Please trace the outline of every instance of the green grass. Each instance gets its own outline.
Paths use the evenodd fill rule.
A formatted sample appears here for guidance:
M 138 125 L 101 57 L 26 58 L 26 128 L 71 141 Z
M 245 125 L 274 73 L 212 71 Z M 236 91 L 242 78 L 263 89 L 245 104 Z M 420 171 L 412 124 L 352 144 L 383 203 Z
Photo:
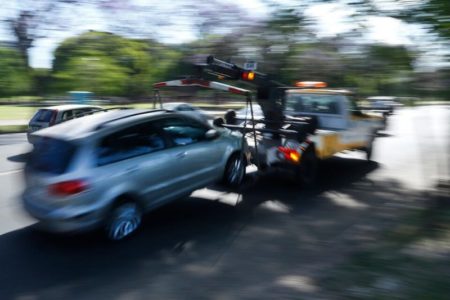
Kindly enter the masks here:
M 28 127 L 27 125 L 7 125 L 3 126 L 0 126 L 0 134 L 7 133 L 16 133 L 25 132 Z
M 0 105 L 0 120 L 29 120 L 32 116 L 40 107 L 19 106 L 7 105 Z M 216 105 L 209 103 L 204 102 L 198 103 L 193 103 L 194 106 L 197 106 L 205 109 L 216 110 L 239 109 L 245 106 L 245 103 L 227 103 Z M 153 103 L 134 103 L 136 104 L 122 105 L 102 105 L 102 107 L 106 108 L 126 106 L 143 109 L 153 109 Z
M 0 105 L 0 120 L 29 120 L 32 116 L 39 108 L 39 107 L 20 106 Z
M 0 103 L 2 104 L 6 104 L 14 102 L 14 103 L 23 102 L 27 103 L 32 102 L 38 102 L 44 100 L 44 98 L 39 96 L 15 96 L 13 97 L 8 97 L 0 98 Z

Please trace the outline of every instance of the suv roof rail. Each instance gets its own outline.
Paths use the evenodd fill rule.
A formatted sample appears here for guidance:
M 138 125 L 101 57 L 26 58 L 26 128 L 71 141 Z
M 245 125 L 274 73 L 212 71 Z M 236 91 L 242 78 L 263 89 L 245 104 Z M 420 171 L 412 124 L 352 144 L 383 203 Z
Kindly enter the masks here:
M 171 110 L 161 109 L 152 109 L 150 110 L 141 112 L 137 112 L 129 115 L 123 116 L 106 121 L 96 126 L 94 130 L 98 130 L 102 128 L 107 124 L 112 122 L 124 119 L 135 116 L 140 115 L 157 112 L 171 112 Z

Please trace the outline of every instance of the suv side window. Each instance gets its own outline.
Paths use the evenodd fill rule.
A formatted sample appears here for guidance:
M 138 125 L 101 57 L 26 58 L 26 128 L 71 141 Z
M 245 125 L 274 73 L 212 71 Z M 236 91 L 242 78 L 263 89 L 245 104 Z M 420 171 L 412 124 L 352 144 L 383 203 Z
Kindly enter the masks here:
M 78 109 L 74 110 L 74 117 L 77 118 L 82 117 L 80 116 L 85 116 L 84 114 L 89 111 L 90 110 L 88 110 L 84 108 L 80 109 Z
M 61 122 L 63 122 L 68 120 L 73 119 L 73 110 L 66 110 L 68 111 L 64 111 L 61 118 Z
M 166 146 L 163 136 L 151 123 L 145 123 L 132 126 L 109 135 L 103 138 L 100 142 L 97 148 L 97 165 L 100 166 L 107 164 L 150 153 L 164 149 Z
M 89 108 L 85 108 L 81 109 L 78 113 L 77 111 L 78 117 L 88 116 L 86 115 L 92 115 L 92 112 L 95 111 L 99 110 L 98 108 L 88 107 Z
M 204 139 L 208 128 L 197 122 L 190 120 L 179 118 L 174 117 L 158 121 L 159 125 L 162 129 L 169 137 L 171 139 L 175 146 L 180 146 L 187 145 L 198 142 Z

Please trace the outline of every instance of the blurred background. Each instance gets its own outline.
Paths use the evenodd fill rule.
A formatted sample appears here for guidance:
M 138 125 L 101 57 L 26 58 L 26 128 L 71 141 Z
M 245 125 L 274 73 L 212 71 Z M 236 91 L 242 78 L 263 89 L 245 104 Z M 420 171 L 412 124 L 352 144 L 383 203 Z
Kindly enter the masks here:
M 313 0 L 293 1 L 286 0 L 216 1 L 201 2 L 188 0 L 175 0 L 170 2 L 145 0 L 13 0 L 3 2 L 0 10 L 0 101 L 27 99 L 38 100 L 44 97 L 66 96 L 67 91 L 78 90 L 93 92 L 96 97 L 121 97 L 135 101 L 141 101 L 151 96 L 151 83 L 193 73 L 191 67 L 192 57 L 201 54 L 213 54 L 219 58 L 237 63 L 256 60 L 259 71 L 272 74 L 280 81 L 289 84 L 297 80 L 323 80 L 334 86 L 353 88 L 362 96 L 377 95 L 389 95 L 405 97 L 419 97 L 423 100 L 447 100 L 450 92 L 449 40 L 450 36 L 450 3 L 446 0 L 350 0 L 328 1 Z
M 24 134 L 0 134 L 0 299 L 383 299 L 447 299 L 450 292 L 450 213 L 448 180 L 450 173 L 450 0 L 213 0 L 205 1 L 183 0 L 0 0 L 0 132 L 24 132 L 32 115 L 39 107 L 74 100 L 74 96 L 85 95 L 101 104 L 129 104 L 139 107 L 153 103 L 152 83 L 197 73 L 193 65 L 211 54 L 220 59 L 238 64 L 255 61 L 260 72 L 271 74 L 278 81 L 288 84 L 298 81 L 327 81 L 329 86 L 352 89 L 363 99 L 372 96 L 393 96 L 404 105 L 390 117 L 388 130 L 376 139 L 375 162 L 368 164 L 354 153 L 334 157 L 321 166 L 322 176 L 316 191 L 300 190 L 282 178 L 270 177 L 254 182 L 242 193 L 199 189 L 190 198 L 153 213 L 140 234 L 127 243 L 113 244 L 100 240 L 97 236 L 56 238 L 34 232 L 34 221 L 25 215 L 18 200 L 23 187 L 21 170 L 30 146 Z M 198 106 L 221 107 L 221 111 L 241 107 L 213 93 L 200 94 Z M 192 95 L 185 95 L 181 101 L 193 101 Z

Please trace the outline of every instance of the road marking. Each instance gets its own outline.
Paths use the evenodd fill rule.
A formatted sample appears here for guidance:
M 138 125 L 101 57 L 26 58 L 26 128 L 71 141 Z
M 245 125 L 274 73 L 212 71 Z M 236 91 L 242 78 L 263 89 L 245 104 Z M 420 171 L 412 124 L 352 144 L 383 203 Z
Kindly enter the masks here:
M 4 175 L 8 175 L 20 172 L 24 169 L 17 169 L 15 170 L 8 171 L 4 172 L 0 172 L 0 176 Z

